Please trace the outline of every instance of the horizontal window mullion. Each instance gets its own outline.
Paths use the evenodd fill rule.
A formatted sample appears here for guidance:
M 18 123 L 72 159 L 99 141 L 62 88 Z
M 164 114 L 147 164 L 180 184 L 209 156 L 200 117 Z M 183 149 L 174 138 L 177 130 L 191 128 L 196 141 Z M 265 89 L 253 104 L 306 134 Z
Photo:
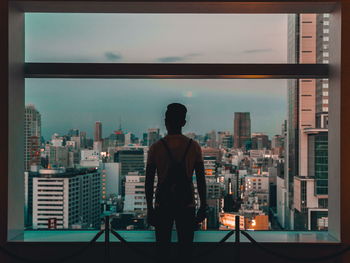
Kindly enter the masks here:
M 170 63 L 25 63 L 25 77 L 28 78 L 151 78 L 155 79 L 160 78 L 181 78 L 186 79 L 190 78 L 207 79 L 288 79 L 323 78 L 328 78 L 328 70 L 329 66 L 326 64 L 211 64 L 197 63 L 199 64 L 190 63 L 182 64 L 178 63 L 174 64 Z
M 163 0 L 161 5 L 158 1 L 140 0 L 131 0 L 127 1 L 123 0 L 103 1 L 99 2 L 88 0 L 82 4 L 78 1 L 67 1 L 63 0 L 45 1 L 39 1 L 24 0 L 16 2 L 16 5 L 26 12 L 69 12 L 74 13 L 78 12 L 87 13 L 160 13 L 160 14 L 175 13 L 179 14 L 184 13 L 195 13 L 202 14 L 200 13 L 224 14 L 239 13 L 248 14 L 252 13 L 255 14 L 259 13 L 264 14 L 287 13 L 330 13 L 335 9 L 336 1 L 314 0 L 307 2 L 291 0 L 276 1 L 274 0 L 266 1 L 246 0 L 248 1 L 236 0 L 215 0 L 210 1 L 206 0 L 186 1 L 180 0 Z

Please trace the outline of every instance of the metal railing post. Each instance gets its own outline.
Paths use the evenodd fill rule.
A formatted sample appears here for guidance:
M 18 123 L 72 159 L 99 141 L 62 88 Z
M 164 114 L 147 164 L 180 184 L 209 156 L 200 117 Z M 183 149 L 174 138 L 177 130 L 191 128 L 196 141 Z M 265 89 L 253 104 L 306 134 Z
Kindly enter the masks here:
M 109 215 L 106 215 L 105 218 L 105 231 L 104 229 L 105 237 L 105 263 L 109 263 L 110 261 L 110 219 Z
M 234 262 L 236 263 L 239 263 L 240 261 L 240 216 L 236 215 L 235 218 L 235 251 L 234 256 L 235 254 L 235 258 Z

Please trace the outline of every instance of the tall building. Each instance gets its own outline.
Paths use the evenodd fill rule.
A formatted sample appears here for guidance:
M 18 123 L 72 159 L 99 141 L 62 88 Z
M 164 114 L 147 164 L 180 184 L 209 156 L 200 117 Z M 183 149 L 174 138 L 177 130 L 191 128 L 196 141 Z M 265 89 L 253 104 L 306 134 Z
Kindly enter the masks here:
M 210 131 L 210 132 L 206 134 L 205 139 L 206 137 L 206 144 L 208 147 L 217 148 L 218 145 L 217 140 L 216 132 L 217 131 L 214 130 Z
M 101 164 L 102 172 L 102 199 L 107 199 L 111 196 L 113 195 L 117 196 L 120 195 L 120 180 L 121 182 L 120 174 L 120 170 L 121 166 L 120 163 L 109 162 L 107 163 L 103 163 Z
M 31 165 L 40 165 L 40 152 L 41 130 L 41 116 L 39 112 L 34 105 L 28 105 L 25 107 L 24 140 L 24 163 L 25 171 L 29 170 Z
M 125 185 L 125 195 L 124 212 L 126 211 L 130 212 L 145 213 L 147 210 L 147 204 L 145 194 L 145 187 L 144 189 L 145 181 L 145 176 L 140 175 L 136 172 L 134 173 L 130 173 L 126 176 Z
M 42 169 L 37 172 L 32 174 L 33 186 L 32 202 L 33 206 L 33 229 L 40 229 L 55 228 L 59 229 L 76 228 L 93 228 L 95 229 L 100 227 L 100 198 L 101 186 L 100 175 L 97 169 L 66 170 L 62 169 Z
M 69 147 L 61 146 L 56 146 L 48 144 L 46 146 L 45 144 L 45 149 L 42 153 L 42 157 L 46 159 L 48 163 L 47 164 L 51 167 L 59 168 L 60 167 L 69 167 L 70 160 L 69 155 Z
M 70 137 L 77 136 L 79 136 L 79 129 L 71 129 L 69 130 L 67 135 Z
M 252 136 L 252 144 L 251 149 L 259 150 L 268 149 L 270 148 L 270 142 L 268 136 L 262 133 L 253 133 Z
M 102 123 L 98 121 L 96 123 L 95 121 L 94 137 L 94 141 L 102 141 Z
M 161 138 L 160 133 L 160 132 L 159 128 L 150 128 L 152 129 L 148 129 L 148 146 L 150 146 Z
M 148 146 L 148 133 L 143 133 L 142 138 L 142 146 Z
M 228 148 L 232 148 L 233 146 L 233 139 L 232 134 L 228 131 L 219 131 L 218 134 L 218 145 L 222 147 L 227 149 Z
M 128 173 L 133 172 L 139 172 L 140 174 L 144 174 L 145 166 L 144 156 L 144 152 L 143 149 L 129 149 L 127 150 L 121 150 L 115 153 L 114 156 L 114 162 L 119 163 L 121 163 L 121 175 L 124 176 L 128 175 Z
M 112 137 L 113 140 L 115 140 L 115 146 L 124 146 L 125 142 L 125 135 L 121 128 L 121 126 L 119 129 L 115 131 Z
M 245 148 L 247 143 L 250 141 L 251 137 L 251 125 L 250 112 L 235 112 L 234 115 L 234 147 L 237 148 Z
M 83 150 L 84 149 L 87 147 L 87 136 L 86 132 L 82 131 L 81 131 L 79 135 L 80 139 L 80 146 Z
M 312 226 L 312 222 L 317 222 L 319 218 L 324 218 L 328 211 L 324 206 L 325 201 L 320 201 L 328 198 L 328 195 L 317 193 L 317 184 L 324 184 L 328 179 L 328 159 L 327 162 L 327 168 L 323 166 L 326 174 L 322 174 L 323 180 L 317 183 L 316 175 L 312 172 L 316 168 L 315 163 L 319 162 L 319 149 L 312 147 L 319 138 L 323 138 L 323 153 L 324 151 L 325 137 L 328 133 L 327 129 L 328 123 L 328 81 L 323 79 L 318 80 L 312 79 L 302 79 L 298 80 L 288 80 L 288 110 L 286 150 L 286 175 L 284 179 L 284 186 L 287 192 L 287 197 L 285 203 L 285 228 L 297 230 L 308 230 L 318 228 L 316 223 Z M 288 16 L 288 63 L 328 63 L 329 29 L 329 14 L 294 14 Z M 322 213 L 313 213 L 316 217 L 312 218 L 312 211 L 320 211 L 320 208 Z
M 125 190 L 126 176 L 130 173 L 134 173 L 136 172 L 140 174 L 140 175 L 144 175 L 145 167 L 145 161 L 144 150 L 142 149 L 129 149 L 127 150 L 121 150 L 115 153 L 114 156 L 114 162 L 122 164 L 121 165 L 121 176 L 120 193 L 123 197 L 125 194 Z

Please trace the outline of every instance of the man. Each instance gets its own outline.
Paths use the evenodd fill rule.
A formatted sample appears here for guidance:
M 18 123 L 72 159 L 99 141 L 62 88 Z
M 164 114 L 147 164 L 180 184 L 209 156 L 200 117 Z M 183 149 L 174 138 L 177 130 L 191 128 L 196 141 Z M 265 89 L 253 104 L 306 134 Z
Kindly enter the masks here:
M 152 145 L 149 150 L 146 171 L 146 181 L 145 186 L 148 214 L 148 224 L 155 226 L 155 230 L 159 262 L 165 262 L 169 261 L 171 236 L 173 224 L 175 220 L 179 246 L 178 261 L 182 260 L 189 262 L 192 255 L 192 246 L 196 225 L 205 219 L 207 206 L 206 199 L 206 186 L 203 161 L 201 149 L 198 143 L 190 139 L 182 134 L 182 128 L 186 123 L 186 116 L 187 110 L 184 105 L 177 103 L 173 103 L 168 105 L 165 117 L 165 124 L 168 134 L 162 139 Z M 196 175 L 198 193 L 200 198 L 200 206 L 196 217 L 195 210 L 194 189 L 192 177 L 194 170 Z M 155 198 L 155 206 L 153 207 L 154 178 L 157 172 L 157 188 Z

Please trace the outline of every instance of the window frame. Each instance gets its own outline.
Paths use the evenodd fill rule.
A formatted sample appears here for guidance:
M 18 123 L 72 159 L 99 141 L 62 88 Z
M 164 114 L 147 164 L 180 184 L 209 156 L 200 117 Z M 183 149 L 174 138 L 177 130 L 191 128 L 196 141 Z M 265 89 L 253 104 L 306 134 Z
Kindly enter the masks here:
M 2 94 L 8 94 L 8 102 L 3 104 L 7 107 L 4 112 L 9 114 L 4 118 L 9 124 L 9 130 L 3 133 L 5 138 L 9 138 L 7 147 L 2 147 L 2 155 L 7 161 L 1 181 L 7 187 L 2 189 L 0 196 L 4 201 L 5 212 L 1 216 L 1 242 L 6 242 L 11 239 L 23 235 L 22 222 L 17 219 L 24 215 L 20 205 L 23 205 L 23 194 L 15 195 L 23 184 L 21 180 L 23 173 L 23 162 L 19 161 L 17 153 L 23 149 L 22 129 L 20 124 L 24 122 L 23 114 L 24 110 L 24 77 L 77 77 L 106 78 L 103 72 L 112 72 L 108 77 L 116 77 L 185 78 L 207 78 L 214 71 L 210 78 L 223 78 L 217 69 L 225 71 L 224 78 L 324 78 L 329 77 L 332 88 L 330 99 L 330 124 L 332 128 L 329 135 L 334 144 L 330 145 L 329 152 L 336 153 L 330 157 L 329 180 L 334 179 L 329 193 L 334 197 L 330 202 L 330 214 L 334 212 L 335 218 L 330 221 L 330 233 L 342 242 L 344 234 L 350 240 L 349 233 L 343 233 L 340 223 L 340 219 L 345 212 L 340 208 L 340 197 L 344 191 L 340 191 L 340 181 L 344 181 L 340 173 L 340 134 L 340 122 L 344 120 L 340 116 L 341 89 L 340 84 L 340 52 L 335 50 L 340 47 L 340 21 L 339 13 L 341 13 L 339 2 L 329 2 L 320 0 L 309 1 L 255 2 L 221 1 L 209 2 L 205 1 L 185 2 L 164 1 L 161 5 L 159 2 L 135 1 L 126 2 L 115 0 L 100 3 L 93 1 L 78 2 L 61 0 L 51 1 L 42 0 L 40 1 L 9 1 L 9 19 L 8 66 L 8 85 L 4 80 L 5 86 L 10 88 Z M 175 65 L 153 64 L 153 75 L 147 69 L 151 64 L 115 64 L 91 65 L 96 69 L 91 71 L 89 64 L 61 65 L 65 63 L 24 63 L 24 12 L 88 12 L 95 13 L 116 11 L 120 13 L 261 13 L 329 13 L 334 14 L 334 24 L 331 32 L 336 39 L 329 52 L 332 52 L 330 65 L 282 64 L 226 64 L 218 68 L 218 64 L 200 65 Z M 191 66 L 190 76 L 185 76 L 183 69 L 187 66 Z M 125 69 L 124 75 L 114 73 L 121 69 Z M 159 74 L 163 68 L 168 68 L 166 73 Z M 98 65 L 105 69 L 102 71 L 96 70 Z M 83 70 L 78 73 L 77 68 L 82 66 Z M 333 30 L 338 28 L 338 33 Z M 66 71 L 70 65 L 70 70 Z M 347 214 L 345 218 L 350 218 Z

